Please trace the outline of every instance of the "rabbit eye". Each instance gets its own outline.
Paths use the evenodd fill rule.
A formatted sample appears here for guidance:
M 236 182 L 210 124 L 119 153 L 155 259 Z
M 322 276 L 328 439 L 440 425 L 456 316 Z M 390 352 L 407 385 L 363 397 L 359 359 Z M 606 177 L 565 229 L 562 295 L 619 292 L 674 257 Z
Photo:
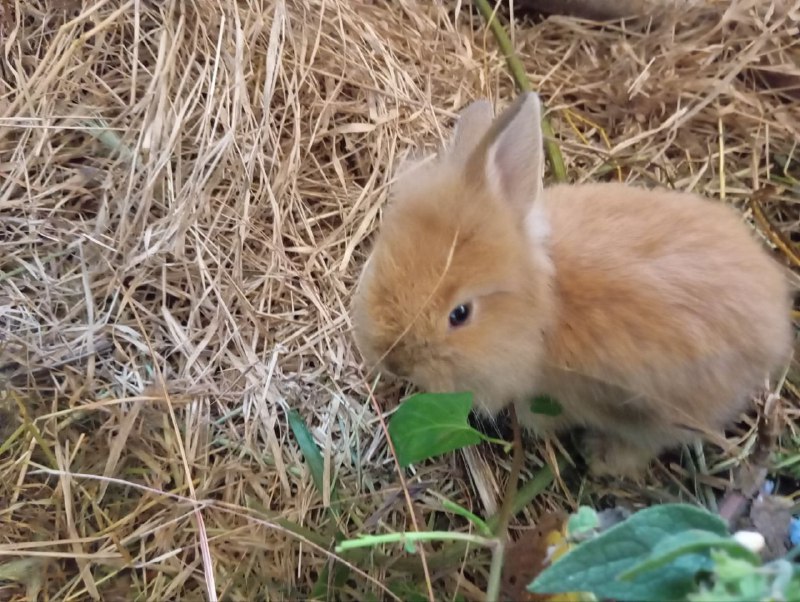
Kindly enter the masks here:
M 458 327 L 463 325 L 469 319 L 471 312 L 471 304 L 460 304 L 452 310 L 449 316 L 449 322 L 452 327 Z

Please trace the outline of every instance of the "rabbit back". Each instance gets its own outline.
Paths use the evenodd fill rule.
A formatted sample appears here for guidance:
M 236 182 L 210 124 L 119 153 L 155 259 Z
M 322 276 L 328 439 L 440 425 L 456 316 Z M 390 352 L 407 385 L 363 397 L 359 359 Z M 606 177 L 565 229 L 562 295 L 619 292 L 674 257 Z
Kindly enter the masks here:
M 556 326 L 546 339 L 546 363 L 540 386 L 560 399 L 574 419 L 610 431 L 646 426 L 669 430 L 674 424 L 700 430 L 719 427 L 736 417 L 751 396 L 788 357 L 792 342 L 789 286 L 780 266 L 770 257 L 731 208 L 692 194 L 607 183 L 573 186 L 561 185 L 548 188 L 543 200 L 550 223 L 550 252 L 555 274 Z

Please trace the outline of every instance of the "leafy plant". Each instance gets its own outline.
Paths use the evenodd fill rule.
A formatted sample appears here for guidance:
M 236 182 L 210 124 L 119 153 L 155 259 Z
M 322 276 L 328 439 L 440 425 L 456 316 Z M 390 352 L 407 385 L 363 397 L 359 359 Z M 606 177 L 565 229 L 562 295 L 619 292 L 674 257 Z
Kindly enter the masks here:
M 389 422 L 388 429 L 399 462 L 402 467 L 485 441 L 501 445 L 507 453 L 513 445 L 506 441 L 487 436 L 468 424 L 468 417 L 473 405 L 473 394 L 465 392 L 456 393 L 420 393 L 412 396 L 403 402 L 395 412 Z M 531 401 L 530 407 L 533 412 L 549 416 L 555 416 L 561 413 L 561 406 L 557 401 L 547 396 L 538 396 Z
M 800 600 L 800 570 L 790 557 L 764 564 L 743 533 L 731 535 L 724 519 L 702 508 L 686 504 L 664 504 L 645 509 L 633 514 L 606 511 L 599 513 L 588 507 L 582 507 L 566 521 L 566 543 L 559 546 L 550 562 L 528 586 L 528 592 L 539 594 L 568 594 L 574 599 L 611 599 L 621 602 L 646 600 L 700 602 L 747 600 L 770 602 Z M 467 393 L 418 394 L 403 402 L 389 422 L 388 429 L 399 463 L 404 466 L 483 441 L 501 444 L 507 451 L 512 445 L 508 442 L 488 437 L 470 426 L 467 420 L 472 406 L 472 396 Z M 485 520 L 446 499 L 442 507 L 469 520 L 477 527 L 478 534 L 441 531 L 393 533 L 363 536 L 349 541 L 339 541 L 337 552 L 391 543 L 402 544 L 408 552 L 415 553 L 418 544 L 428 541 L 444 541 L 469 543 L 491 549 L 493 556 L 487 599 L 496 600 L 504 550 L 504 532 L 508 515 Z M 536 477 L 518 492 L 521 496 L 510 505 L 512 515 L 552 481 L 552 473 Z M 550 416 L 560 413 L 560 405 L 550 398 L 540 397 L 531 401 L 531 410 Z
M 467 421 L 474 397 L 469 393 L 419 393 L 405 400 L 395 412 L 388 424 L 388 430 L 399 464 L 403 467 L 483 441 L 500 444 L 507 453 L 513 448 L 513 443 L 490 437 L 473 428 Z M 361 536 L 355 539 L 338 542 L 335 551 L 339 553 L 361 548 L 393 543 L 402 544 L 407 552 L 416 553 L 418 543 L 429 541 L 461 543 L 492 549 L 492 563 L 486 597 L 490 602 L 498 599 L 505 547 L 505 530 L 508 516 L 501 512 L 487 521 L 449 500 L 442 500 L 443 509 L 468 519 L 476 528 L 478 534 L 443 531 L 405 532 Z M 553 472 L 545 466 L 525 486 L 508 497 L 511 512 L 518 511 L 552 482 Z M 512 476 L 512 480 L 518 479 L 518 470 Z
M 404 401 L 394 413 L 388 425 L 388 431 L 395 449 L 399 463 L 403 467 L 471 445 L 477 444 L 483 440 L 500 444 L 507 450 L 512 445 L 505 441 L 489 437 L 469 425 L 468 416 L 472 408 L 473 398 L 472 393 L 419 393 Z
M 719 517 L 701 508 L 684 504 L 665 504 L 642 510 L 602 532 L 596 532 L 600 521 L 593 509 L 583 507 L 568 521 L 568 537 L 583 540 L 539 574 L 528 587 L 529 592 L 539 593 L 587 592 L 598 598 L 612 598 L 621 602 L 642 600 L 663 601 L 684 600 L 694 602 L 737 600 L 800 600 L 800 572 L 796 565 L 783 558 L 763 565 L 759 555 L 729 533 L 725 522 Z

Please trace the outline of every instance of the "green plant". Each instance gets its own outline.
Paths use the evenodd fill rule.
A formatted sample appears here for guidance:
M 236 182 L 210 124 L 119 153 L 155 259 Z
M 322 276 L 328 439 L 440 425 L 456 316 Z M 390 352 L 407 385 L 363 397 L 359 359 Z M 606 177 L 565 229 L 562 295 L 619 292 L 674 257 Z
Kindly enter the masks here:
M 567 520 L 566 531 L 568 551 L 553 561 L 527 586 L 530 592 L 540 594 L 581 594 L 580 599 L 612 599 L 622 602 L 643 600 L 701 602 L 744 600 L 771 602 L 800 600 L 800 571 L 792 556 L 764 563 L 756 550 L 764 542 L 760 534 L 742 532 L 731 535 L 723 518 L 703 508 L 686 504 L 663 504 L 641 510 L 609 526 L 607 516 L 583 505 Z M 388 429 L 399 463 L 404 466 L 484 441 L 499 444 L 507 451 L 512 444 L 484 435 L 469 425 L 467 419 L 472 403 L 471 395 L 464 393 L 448 394 L 418 394 L 405 401 L 391 418 Z M 478 545 L 492 550 L 492 562 L 487 593 L 487 600 L 497 600 L 505 546 L 505 530 L 508 519 L 543 489 L 553 479 L 551 474 L 533 487 L 523 487 L 513 502 L 506 500 L 505 511 L 486 521 L 448 500 L 443 503 L 443 508 L 471 520 L 477 533 L 438 531 L 407 532 L 367 535 L 339 543 L 337 551 L 396 543 L 413 553 L 421 542 L 437 541 Z M 550 398 L 538 398 L 531 401 L 531 410 L 552 416 L 561 412 L 558 403 Z
M 788 557 L 765 563 L 747 539 L 759 540 L 760 535 L 750 538 L 730 534 L 726 524 L 720 517 L 702 508 L 683 504 L 665 504 L 642 510 L 604 531 L 597 530 L 598 521 L 595 511 L 583 506 L 568 524 L 568 539 L 579 540 L 570 551 L 540 573 L 527 588 L 535 593 L 587 592 L 598 598 L 612 598 L 621 602 L 646 600 L 663 601 L 717 602 L 742 600 L 770 602 L 800 600 L 800 568 Z M 581 521 L 572 520 L 581 515 Z
M 507 452 L 512 445 L 505 441 L 489 437 L 470 426 L 467 421 L 472 405 L 472 395 L 468 393 L 438 394 L 421 393 L 410 398 L 401 405 L 392 417 L 388 427 L 389 435 L 393 442 L 399 463 L 402 467 L 470 445 L 478 444 L 482 440 L 502 445 Z
M 417 553 L 419 543 L 429 541 L 447 542 L 452 549 L 439 551 L 442 557 L 463 553 L 471 546 L 487 547 L 493 550 L 493 562 L 487 599 L 495 601 L 498 597 L 504 547 L 503 535 L 509 514 L 517 512 L 552 482 L 553 474 L 549 468 L 543 468 L 517 492 L 515 488 L 504 510 L 485 521 L 465 508 L 447 499 L 442 499 L 442 510 L 464 517 L 475 526 L 476 534 L 444 531 L 415 531 L 362 536 L 352 540 L 346 540 L 334 519 L 325 533 L 303 535 L 317 540 L 322 547 L 332 538 L 336 553 L 341 555 L 340 560 L 356 561 L 383 557 L 373 549 L 378 545 L 396 543 L 402 544 L 408 553 Z M 508 453 L 514 445 L 506 441 L 486 436 L 470 426 L 467 421 L 472 402 L 471 394 L 418 394 L 405 401 L 395 413 L 387 428 L 400 464 L 405 466 L 483 441 L 501 445 Z M 312 479 L 319 491 L 323 491 L 323 461 L 321 453 L 301 416 L 293 409 L 287 416 L 290 427 L 308 465 Z M 327 564 L 312 592 L 312 599 L 327 599 L 332 590 L 343 585 L 350 573 L 347 565 L 340 563 L 333 569 Z M 332 483 L 330 514 L 336 520 L 340 517 L 340 501 L 336 489 Z M 284 526 L 294 532 L 301 528 L 283 520 Z M 359 548 L 374 548 L 365 551 Z
M 388 432 L 399 463 L 402 467 L 485 441 L 499 445 L 508 453 L 515 445 L 507 441 L 486 436 L 468 424 L 468 415 L 472 407 L 473 397 L 471 393 L 419 393 L 404 401 L 392 416 L 388 426 Z M 443 501 L 443 508 L 467 519 L 475 526 L 478 534 L 443 531 L 427 531 L 390 533 L 377 535 L 365 535 L 352 540 L 340 541 L 336 547 L 337 554 L 359 548 L 395 543 L 403 545 L 408 552 L 415 553 L 420 542 L 432 541 L 464 543 L 492 549 L 492 560 L 487 591 L 487 600 L 492 601 L 498 599 L 505 547 L 506 524 L 511 514 L 517 511 L 537 495 L 552 481 L 553 475 L 549 469 L 543 469 L 518 491 L 515 486 L 521 461 L 517 444 L 515 454 L 517 470 L 512 472 L 506 503 L 497 516 L 484 520 L 450 500 Z M 559 405 L 549 398 L 538 398 L 531 403 L 532 410 L 541 405 L 542 413 L 553 415 L 561 411 Z

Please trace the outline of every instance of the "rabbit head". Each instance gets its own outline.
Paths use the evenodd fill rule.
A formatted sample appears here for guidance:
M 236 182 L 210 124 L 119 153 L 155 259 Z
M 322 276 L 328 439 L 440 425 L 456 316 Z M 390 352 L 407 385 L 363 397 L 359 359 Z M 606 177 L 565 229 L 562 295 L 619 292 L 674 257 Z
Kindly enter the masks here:
M 543 348 L 543 333 L 553 318 L 552 268 L 546 250 L 548 229 L 544 214 L 536 209 L 543 190 L 543 160 L 540 101 L 535 93 L 525 93 L 494 121 L 490 103 L 480 99 L 463 110 L 450 144 L 437 160 L 405 171 L 396 181 L 377 239 L 360 278 L 353 302 L 354 338 L 367 364 L 406 379 L 428 392 L 469 391 L 475 395 L 476 407 L 491 415 L 531 389 Z

